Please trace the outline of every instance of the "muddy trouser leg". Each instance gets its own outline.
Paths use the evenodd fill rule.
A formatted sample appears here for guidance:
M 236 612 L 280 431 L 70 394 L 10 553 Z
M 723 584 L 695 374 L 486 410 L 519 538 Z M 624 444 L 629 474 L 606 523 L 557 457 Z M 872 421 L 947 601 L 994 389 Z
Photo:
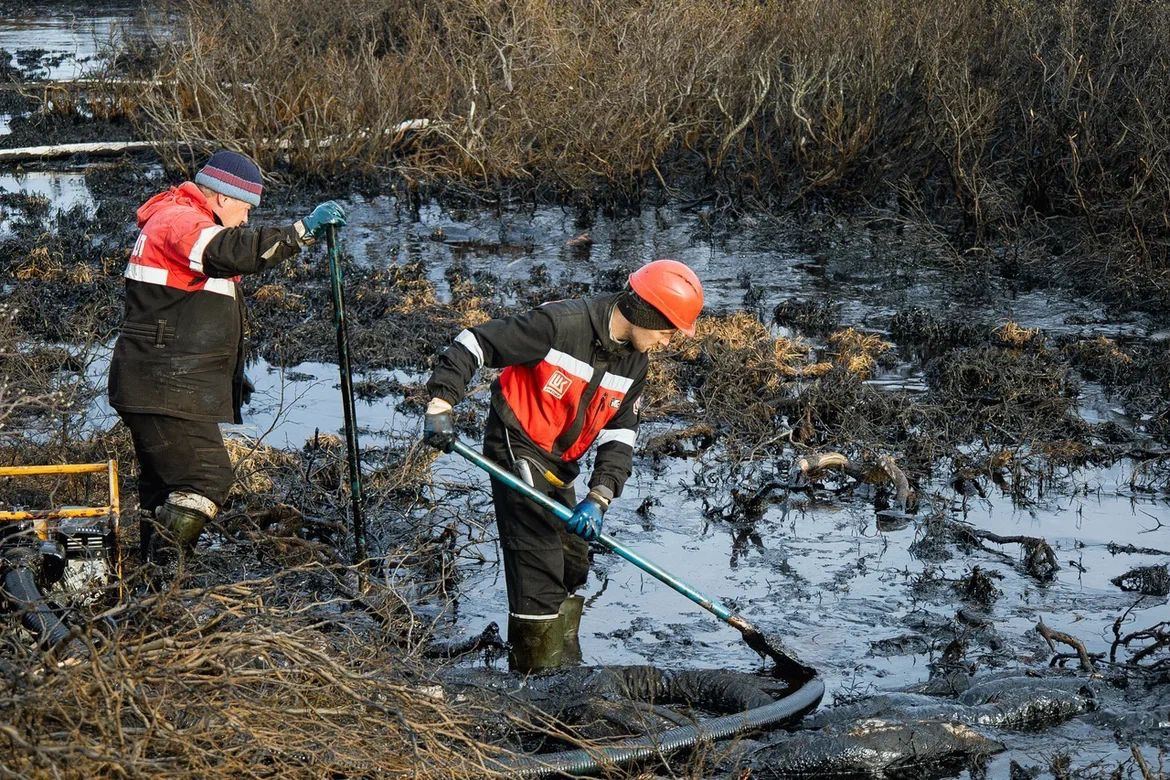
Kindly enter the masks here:
M 567 575 L 573 577 L 574 588 L 583 584 L 587 568 L 587 557 L 582 567 L 577 546 L 573 545 L 573 563 L 567 561 L 566 550 L 571 544 L 565 542 L 562 522 L 541 507 L 500 482 L 492 479 L 492 492 L 504 566 L 509 605 L 509 641 L 513 648 L 513 667 L 522 672 L 559 665 L 564 642 L 564 620 L 559 610 L 567 595 Z M 499 463 L 510 465 L 510 455 L 497 427 L 489 423 L 484 448 L 485 455 Z M 563 503 L 573 506 L 574 494 L 572 487 L 556 488 L 533 469 L 532 480 L 535 488 Z
M 130 431 L 139 465 L 139 491 L 140 505 L 144 510 L 155 512 L 164 504 L 171 493 L 187 493 L 205 497 L 217 507 L 224 505 L 234 478 L 234 473 L 217 423 L 185 420 L 161 415 L 119 413 Z M 149 520 L 143 523 L 144 547 L 149 546 L 154 524 Z
M 569 531 L 562 524 L 561 533 L 564 562 L 564 583 L 568 595 L 561 604 L 559 611 L 564 621 L 565 644 L 562 656 L 562 665 L 570 666 L 580 664 L 582 657 L 579 636 L 579 631 L 584 605 L 584 598 L 574 592 L 584 585 L 588 576 L 589 562 L 589 546 L 584 540 Z

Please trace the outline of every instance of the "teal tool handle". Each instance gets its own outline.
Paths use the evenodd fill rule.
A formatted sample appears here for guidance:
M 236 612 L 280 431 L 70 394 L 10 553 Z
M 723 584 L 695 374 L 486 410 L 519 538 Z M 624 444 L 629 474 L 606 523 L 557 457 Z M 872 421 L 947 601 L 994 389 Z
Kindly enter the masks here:
M 355 547 L 355 564 L 367 559 L 366 537 L 363 510 L 364 499 L 361 481 L 360 451 L 358 439 L 347 324 L 344 301 L 344 286 L 339 243 L 336 225 L 327 224 L 326 233 L 337 343 L 339 368 L 350 483 L 352 525 Z
M 708 597 L 623 545 L 609 535 L 602 533 L 597 538 L 598 542 L 618 555 L 725 621 L 730 621 L 735 616 L 726 606 Z M 566 522 L 572 517 L 572 510 L 530 486 L 517 476 L 501 467 L 464 443 L 457 440 L 453 446 L 453 450 L 482 469 L 495 478 L 554 513 L 561 520 Z

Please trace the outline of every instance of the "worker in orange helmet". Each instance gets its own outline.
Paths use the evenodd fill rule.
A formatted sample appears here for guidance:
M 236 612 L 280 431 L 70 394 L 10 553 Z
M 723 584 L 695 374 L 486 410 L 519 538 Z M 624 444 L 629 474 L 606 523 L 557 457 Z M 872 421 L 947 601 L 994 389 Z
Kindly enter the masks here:
M 547 510 L 495 480 L 491 481 L 510 611 L 508 631 L 512 668 L 525 673 L 556 666 L 581 654 L 577 638 L 584 598 L 572 594 L 587 581 L 588 543 L 601 532 L 604 514 L 630 475 L 650 350 L 667 345 L 678 330 L 692 336 L 703 304 L 703 290 L 697 275 L 682 262 L 661 258 L 631 273 L 628 288 L 623 292 L 549 303 L 530 311 L 463 330 L 439 358 L 427 386 L 432 397 L 425 414 L 424 441 L 449 453 L 456 438 L 452 407 L 462 399 L 475 372 L 483 366 L 505 369 L 492 387 L 491 407 L 484 435 L 484 454 L 514 471 L 530 485 L 575 510 L 567 525 Z M 597 449 L 585 499 L 577 503 L 573 483 L 579 473 L 578 461 L 595 444 Z

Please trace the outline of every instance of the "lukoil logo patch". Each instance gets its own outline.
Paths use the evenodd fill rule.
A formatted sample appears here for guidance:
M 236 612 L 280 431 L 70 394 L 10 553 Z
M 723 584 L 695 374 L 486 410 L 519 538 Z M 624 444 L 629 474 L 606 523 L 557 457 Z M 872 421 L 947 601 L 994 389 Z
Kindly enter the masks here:
M 543 392 L 548 393 L 559 399 L 563 398 L 572 381 L 563 373 L 557 369 L 548 380 L 543 388 Z

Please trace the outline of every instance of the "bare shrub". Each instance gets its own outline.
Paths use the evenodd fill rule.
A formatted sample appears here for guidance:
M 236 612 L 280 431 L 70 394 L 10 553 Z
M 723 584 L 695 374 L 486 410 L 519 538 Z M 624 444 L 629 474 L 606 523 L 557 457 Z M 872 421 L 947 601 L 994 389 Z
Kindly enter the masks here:
M 938 221 L 976 245 L 1033 227 L 1043 236 L 1057 230 L 1083 251 L 1074 261 L 1105 272 L 1078 276 L 1086 285 L 1107 286 L 1134 302 L 1149 298 L 1148 283 L 1170 295 L 1167 206 L 1170 202 L 1170 4 L 1069 0 L 947 4 L 813 0 L 767 4 L 694 0 L 619 3 L 479 0 L 336 0 L 326 13 L 309 1 L 181 0 L 182 22 L 156 75 L 161 85 L 141 95 L 150 133 L 172 166 L 194 163 L 194 151 L 221 144 L 253 154 L 268 167 L 313 173 L 350 171 L 381 177 L 389 169 L 409 185 L 438 182 L 491 190 L 515 185 L 589 201 L 600 187 L 635 197 L 647 180 L 781 205 L 815 194 L 905 206 Z M 1021 264 L 1048 263 L 1049 252 L 1030 251 Z M 426 129 L 401 130 L 399 122 L 426 119 Z

